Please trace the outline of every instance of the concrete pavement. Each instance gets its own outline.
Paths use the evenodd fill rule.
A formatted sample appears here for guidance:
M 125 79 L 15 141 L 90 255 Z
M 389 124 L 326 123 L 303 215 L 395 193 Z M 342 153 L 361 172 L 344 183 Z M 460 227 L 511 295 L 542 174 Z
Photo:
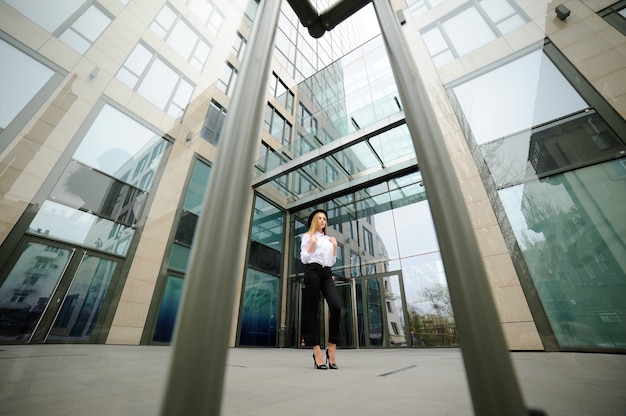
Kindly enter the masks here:
M 314 371 L 310 349 L 234 348 L 229 350 L 222 410 L 223 416 L 332 415 L 342 416 L 382 415 L 473 416 L 473 410 L 460 349 L 405 349 L 339 350 L 337 358 L 340 370 Z M 45 415 L 52 416 L 125 416 L 158 415 L 164 388 L 171 348 L 157 346 L 70 345 L 0 345 L 0 416 Z M 626 356 L 613 354 L 518 352 L 511 355 L 527 407 L 541 409 L 550 416 L 626 416 Z M 215 394 L 207 385 L 207 395 Z

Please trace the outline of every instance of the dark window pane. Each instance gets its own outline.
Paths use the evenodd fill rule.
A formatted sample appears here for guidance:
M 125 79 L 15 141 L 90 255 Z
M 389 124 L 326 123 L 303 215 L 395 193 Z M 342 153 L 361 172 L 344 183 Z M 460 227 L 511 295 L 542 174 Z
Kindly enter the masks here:
M 184 210 L 180 218 L 175 237 L 175 241 L 179 243 L 185 244 L 191 246 L 193 238 L 195 232 L 196 224 L 198 220 L 198 216 L 188 211 Z
M 72 161 L 67 168 L 51 193 L 51 199 L 55 201 L 72 207 L 77 208 L 129 225 L 133 225 L 137 218 L 141 216 L 145 200 L 145 193 L 139 189 L 126 184 L 88 167 L 76 161 Z

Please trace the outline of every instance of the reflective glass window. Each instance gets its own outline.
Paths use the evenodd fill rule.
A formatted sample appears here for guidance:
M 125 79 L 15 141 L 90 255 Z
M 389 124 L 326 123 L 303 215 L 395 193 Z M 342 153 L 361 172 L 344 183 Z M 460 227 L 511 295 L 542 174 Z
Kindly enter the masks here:
M 143 44 L 138 44 L 133 50 L 115 77 L 121 81 L 158 107 L 174 118 L 181 118 L 193 92 L 194 86 L 182 74 L 167 63 L 159 56 Z
M 588 108 L 587 104 L 549 59 L 541 51 L 537 50 L 511 62 L 453 88 L 456 98 L 471 129 L 474 140 L 480 145 L 530 128 L 569 114 L 575 113 Z M 499 120 L 495 124 L 492 120 Z
M 187 0 L 185 4 L 198 19 L 205 24 L 205 26 L 214 33 L 218 32 L 224 19 L 224 16 L 216 6 L 212 0 Z
M 177 315 L 183 291 L 184 283 L 184 279 L 171 275 L 168 277 L 155 328 L 153 336 L 153 341 L 158 342 L 171 342 Z
M 64 31 L 59 36 L 60 39 L 80 53 L 85 53 L 89 48 L 105 30 L 113 19 L 104 11 L 95 5 L 92 5 L 82 14 Z
M 42 2 L 18 0 L 2 0 L 20 12 L 31 20 L 51 33 L 55 32 L 58 28 L 85 4 L 91 0 L 49 0 Z
M 189 263 L 191 251 L 190 247 L 174 243 L 172 247 L 168 264 L 168 268 L 171 270 L 180 272 L 185 273 L 187 269 Z
M 626 219 L 622 213 L 626 199 L 626 159 L 620 159 L 560 174 L 501 190 L 499 194 L 546 313 L 561 347 L 595 347 L 624 348 L 626 344 L 626 317 L 623 306 L 626 295 Z
M 72 243 L 94 248 L 111 253 L 124 256 L 127 252 L 131 240 L 135 231 L 130 227 L 63 205 L 48 200 L 43 203 L 29 227 L 27 232 Z
M 226 109 L 221 106 L 220 104 L 213 100 L 212 100 L 210 104 L 201 130 L 199 135 L 210 143 L 217 146 L 220 136 L 226 114 Z
M 228 61 L 225 65 L 221 75 L 217 82 L 217 87 L 228 96 L 232 96 L 233 89 L 237 79 L 238 72 Z
M 73 158 L 83 163 L 120 180 L 127 180 L 131 178 L 129 183 L 148 191 L 152 184 L 151 180 L 147 182 L 141 180 L 147 172 L 153 172 L 158 168 L 162 153 L 162 148 L 166 145 L 163 138 L 141 124 L 109 105 L 105 105 L 100 111 L 74 154 Z M 149 159 L 150 164 L 144 162 Z
M 626 280 L 622 249 L 625 223 L 623 214 L 618 215 L 626 189 L 622 158 L 615 160 L 616 156 L 626 154 L 626 145 L 595 109 L 591 108 L 542 51 L 536 51 L 453 88 L 461 116 L 470 127 L 466 133 L 481 151 L 488 169 L 481 173 L 494 181 L 517 245 L 512 250 L 520 250 L 531 280 L 558 342 L 562 348 L 585 347 L 623 348 L 625 344 L 621 301 L 626 295 L 621 288 Z M 510 83 L 513 76 L 518 82 Z
M 89 212 L 132 226 L 141 216 L 146 197 L 146 193 L 140 189 L 133 187 L 86 166 L 76 161 L 72 161 L 68 166 L 50 194 L 52 200 Z
M 239 345 L 262 346 L 276 346 L 277 342 L 278 328 L 279 305 L 278 298 L 280 280 L 276 277 L 260 271 L 252 269 L 248 269 L 245 280 L 240 320 Z
M 436 66 L 441 66 L 450 61 L 473 51 L 525 24 L 529 19 L 512 0 L 470 0 L 437 21 L 421 30 L 422 37 Z M 467 36 L 467 28 L 471 28 L 472 36 Z
M 9 123 L 14 119 L 42 88 L 45 84 L 53 78 L 54 71 L 0 39 L 0 58 L 4 64 L 0 66 L 0 90 L 2 90 L 0 97 L 0 131 L 6 128 Z
M 196 161 L 193 170 L 186 197 L 183 206 L 183 208 L 197 215 L 200 214 L 203 204 L 210 176 L 211 167 L 204 162 Z
M 195 30 L 192 25 L 182 18 L 181 14 L 169 4 L 166 4 L 155 18 L 150 27 L 158 35 L 170 46 L 183 57 L 194 65 L 198 70 L 202 70 L 208 58 L 211 48 L 211 44 L 202 37 L 202 35 Z
M 444 2 L 446 0 L 407 0 L 408 9 L 414 16 L 418 16 Z

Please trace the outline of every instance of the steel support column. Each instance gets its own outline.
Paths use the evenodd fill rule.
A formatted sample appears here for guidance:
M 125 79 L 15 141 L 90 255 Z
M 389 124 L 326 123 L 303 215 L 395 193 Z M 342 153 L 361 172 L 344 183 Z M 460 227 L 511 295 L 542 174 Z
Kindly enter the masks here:
M 475 413 L 481 416 L 520 416 L 527 413 L 504 337 L 470 220 L 451 161 L 445 147 L 443 138 L 424 86 L 389 0 L 373 0 L 394 75 L 404 107 L 408 126 L 418 158 L 439 243 L 460 339 L 461 348 Z
M 275 34 L 282 0 L 263 0 L 251 35 L 228 113 L 196 233 L 180 311 L 177 319 L 168 379 L 161 408 L 161 416 L 184 415 L 220 415 L 225 371 L 237 280 L 241 272 L 239 266 L 244 248 L 242 238 L 246 233 L 250 213 L 251 183 L 262 118 L 264 113 L 269 71 Z

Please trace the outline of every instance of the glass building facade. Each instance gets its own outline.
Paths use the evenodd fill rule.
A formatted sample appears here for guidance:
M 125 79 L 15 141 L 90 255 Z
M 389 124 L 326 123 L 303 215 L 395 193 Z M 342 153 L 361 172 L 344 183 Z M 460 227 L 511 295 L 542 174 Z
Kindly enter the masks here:
M 254 22 L 263 1 L 179 0 L 87 0 L 32 2 L 0 0 L 0 86 L 5 93 L 0 97 L 0 343 L 46 343 L 169 344 L 172 339 L 198 223 L 211 178 L 224 125 Z M 569 1 L 570 16 L 561 21 L 547 2 L 512 0 L 400 0 L 391 2 L 425 86 L 466 203 L 507 344 L 513 350 L 626 352 L 626 220 L 622 209 L 626 196 L 626 34 L 625 1 Z M 371 4 L 318 40 L 311 38 L 284 1 L 276 36 L 252 184 L 249 229 L 238 276 L 212 276 L 208 270 L 205 278 L 237 280 L 239 290 L 232 322 L 231 346 L 300 347 L 306 345 L 303 266 L 299 260 L 299 243 L 310 211 L 323 207 L 329 214 L 329 231 L 340 243 L 333 273 L 342 304 L 341 348 L 415 348 L 459 345 L 454 315 L 420 164 L 429 162 L 415 153 L 402 102 Z M 316 1 L 318 11 L 335 2 Z M 323 341 L 328 330 L 323 322 L 319 329 Z

